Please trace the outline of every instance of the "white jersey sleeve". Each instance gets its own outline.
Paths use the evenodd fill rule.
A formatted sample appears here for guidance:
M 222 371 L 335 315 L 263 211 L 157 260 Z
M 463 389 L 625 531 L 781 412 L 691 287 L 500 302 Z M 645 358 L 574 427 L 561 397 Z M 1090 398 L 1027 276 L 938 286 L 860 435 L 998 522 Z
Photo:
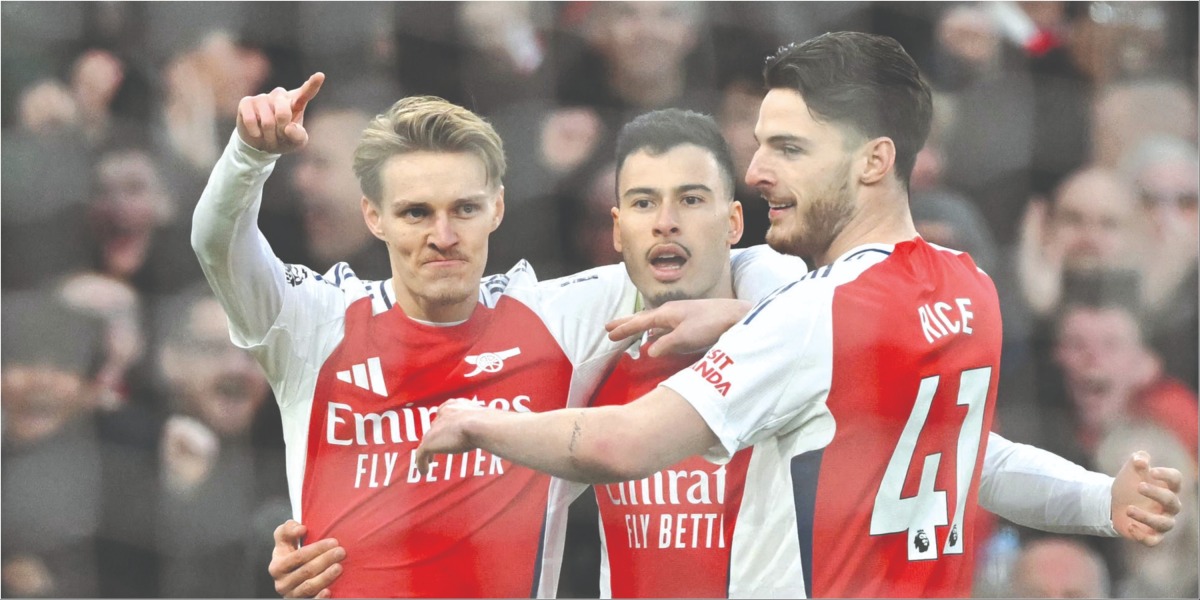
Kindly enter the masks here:
M 811 433 L 794 448 L 795 454 L 823 447 L 833 438 L 833 422 L 825 405 L 832 379 L 832 331 L 831 302 L 834 286 L 826 279 L 799 279 L 778 289 L 753 308 L 747 316 L 723 335 L 713 349 L 692 368 L 676 373 L 662 384 L 683 396 L 699 413 L 720 441 L 704 455 L 713 462 L 725 462 L 736 452 L 778 432 L 789 431 L 803 427 Z
M 980 481 L 979 502 L 982 507 L 1017 524 L 1054 533 L 1094 535 L 1112 537 L 1119 536 L 1111 521 L 1111 489 L 1115 478 L 1090 471 L 1054 454 L 1038 448 L 1012 442 L 992 432 L 989 437 Z
M 286 284 L 282 266 L 256 225 L 265 182 L 273 170 L 279 155 L 262 152 L 244 143 L 235 131 L 213 170 L 194 212 L 191 241 L 205 275 L 229 316 L 233 340 L 244 347 L 261 338 L 279 313 Z
M 322 362 L 341 340 L 346 305 L 364 295 L 374 295 L 382 300 L 381 285 L 359 282 L 345 263 L 336 264 L 324 277 L 303 266 L 286 264 L 277 258 L 257 226 L 263 186 L 279 156 L 250 148 L 235 132 L 215 167 L 193 215 L 192 244 L 208 281 L 229 317 L 231 339 L 236 345 L 250 351 L 260 362 L 282 408 L 311 398 L 311 388 Z

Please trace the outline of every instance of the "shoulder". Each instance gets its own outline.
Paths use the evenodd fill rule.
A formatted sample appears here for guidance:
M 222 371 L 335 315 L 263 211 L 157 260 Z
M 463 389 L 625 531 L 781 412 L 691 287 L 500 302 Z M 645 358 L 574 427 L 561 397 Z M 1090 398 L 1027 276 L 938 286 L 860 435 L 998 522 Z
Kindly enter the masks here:
M 368 297 L 372 300 L 373 313 L 377 314 L 391 308 L 395 301 L 389 280 L 361 280 L 345 261 L 336 264 L 323 274 L 318 273 L 306 266 L 298 264 L 284 264 L 284 280 L 290 288 L 317 295 L 341 295 L 346 306 L 360 299 Z
M 537 276 L 532 266 L 527 260 L 521 259 L 505 273 L 486 276 L 480 282 L 479 300 L 485 307 L 494 308 L 501 297 L 505 295 L 510 295 L 519 290 L 536 286 L 537 282 Z
M 622 296 L 634 288 L 622 264 L 597 267 L 559 278 L 538 281 L 530 268 L 526 277 L 524 273 L 518 277 L 509 276 L 503 293 L 532 306 L 540 306 L 563 303 L 590 303 L 612 295 Z M 526 264 L 525 260 L 517 265 Z

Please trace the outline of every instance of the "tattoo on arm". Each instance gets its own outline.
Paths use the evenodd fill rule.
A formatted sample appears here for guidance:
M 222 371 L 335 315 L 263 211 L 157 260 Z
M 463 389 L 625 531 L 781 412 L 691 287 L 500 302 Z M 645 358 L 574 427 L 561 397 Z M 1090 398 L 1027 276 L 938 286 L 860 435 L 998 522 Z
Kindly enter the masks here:
M 578 417 L 573 425 L 571 435 L 568 446 L 569 453 L 574 454 L 581 431 L 581 428 Z

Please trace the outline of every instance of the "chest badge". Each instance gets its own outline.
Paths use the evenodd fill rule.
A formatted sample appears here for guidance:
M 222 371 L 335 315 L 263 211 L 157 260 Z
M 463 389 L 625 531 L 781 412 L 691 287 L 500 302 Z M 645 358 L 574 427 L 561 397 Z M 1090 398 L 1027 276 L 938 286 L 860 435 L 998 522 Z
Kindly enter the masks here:
M 468 355 L 464 359 L 467 363 L 475 366 L 475 370 L 464 375 L 464 377 L 470 378 L 484 372 L 491 373 L 499 372 L 503 368 L 505 359 L 511 358 L 520 354 L 520 347 L 515 347 L 510 349 L 494 353 L 492 352 L 487 352 L 476 355 Z

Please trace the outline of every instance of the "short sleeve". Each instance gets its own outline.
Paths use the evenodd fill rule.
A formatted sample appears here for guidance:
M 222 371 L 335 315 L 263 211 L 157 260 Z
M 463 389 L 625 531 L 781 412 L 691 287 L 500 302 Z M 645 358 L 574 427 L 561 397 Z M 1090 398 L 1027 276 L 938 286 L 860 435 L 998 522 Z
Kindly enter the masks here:
M 691 367 L 674 375 L 662 384 L 683 396 L 699 413 L 720 441 L 704 455 L 713 462 L 724 462 L 739 450 L 777 433 L 794 431 L 812 422 L 816 436 L 832 436 L 832 427 L 825 404 L 832 378 L 832 353 L 831 288 L 819 280 L 793 282 L 775 291 L 753 308 L 744 319 L 724 334 L 706 356 Z M 814 440 L 814 447 L 822 447 L 827 440 Z

